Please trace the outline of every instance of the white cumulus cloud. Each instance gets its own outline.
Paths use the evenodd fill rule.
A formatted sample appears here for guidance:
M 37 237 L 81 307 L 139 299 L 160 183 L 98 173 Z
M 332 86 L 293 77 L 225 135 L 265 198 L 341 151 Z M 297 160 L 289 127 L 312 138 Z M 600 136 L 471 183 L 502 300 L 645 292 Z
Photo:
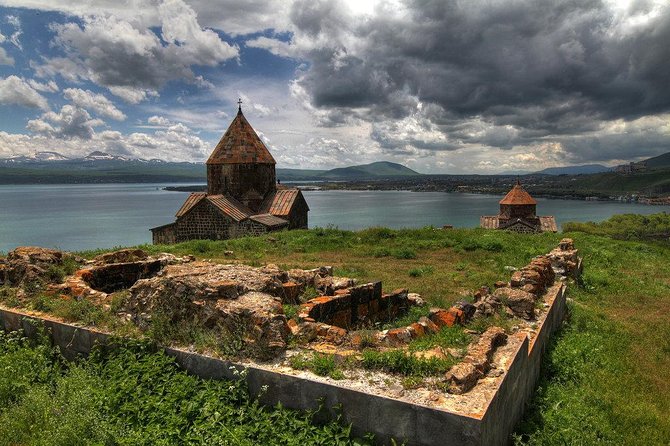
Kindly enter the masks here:
M 89 90 L 84 90 L 76 88 L 68 88 L 63 91 L 65 98 L 69 100 L 75 105 L 85 109 L 90 110 L 98 114 L 118 121 L 122 121 L 126 119 L 126 115 L 122 112 L 107 98 L 104 95 L 95 93 Z
M 49 108 L 47 100 L 24 80 L 14 75 L 11 75 L 4 79 L 0 78 L 0 104 L 11 105 L 18 105 L 33 108 L 38 108 L 44 110 L 48 110 Z

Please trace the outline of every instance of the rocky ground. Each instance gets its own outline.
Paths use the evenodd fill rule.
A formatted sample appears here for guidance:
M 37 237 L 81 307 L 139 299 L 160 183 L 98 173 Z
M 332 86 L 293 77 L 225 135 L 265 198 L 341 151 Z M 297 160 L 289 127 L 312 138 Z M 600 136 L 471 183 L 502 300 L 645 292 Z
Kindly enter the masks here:
M 119 250 L 87 260 L 65 252 L 35 247 L 19 247 L 0 260 L 0 286 L 13 292 L 15 306 L 26 307 L 31 301 L 45 295 L 67 302 L 86 302 L 113 313 L 114 317 L 132 324 L 141 332 L 172 327 L 194 327 L 215 338 L 224 351 L 239 360 L 250 361 L 288 373 L 306 374 L 319 373 L 311 361 L 327 356 L 345 371 L 335 374 L 331 367 L 326 373 L 342 384 L 420 403 L 455 408 L 465 403 L 462 395 L 469 395 L 468 411 L 476 411 L 479 406 L 472 401 L 486 401 L 521 338 L 514 333 L 527 333 L 531 338 L 546 312 L 548 290 L 569 278 L 578 278 L 582 265 L 571 239 L 565 239 L 548 255 L 536 257 L 525 267 L 513 272 L 509 282 L 497 282 L 494 289 L 483 287 L 475 292 L 473 301 L 461 301 L 449 308 L 432 308 L 409 325 L 385 330 L 379 328 L 380 324 L 390 322 L 425 303 L 421 297 L 402 289 L 384 293 L 380 282 L 357 285 L 354 279 L 333 276 L 333 269 L 327 266 L 308 270 L 297 269 L 283 270 L 275 265 L 256 267 L 240 264 L 221 264 L 197 260 L 192 256 L 177 257 L 170 254 L 149 255 L 141 250 Z M 382 363 L 378 370 L 365 370 L 359 366 L 365 352 L 371 350 L 381 353 L 399 351 L 417 361 L 449 361 L 453 366 L 444 373 L 427 373 L 408 385 L 406 377 L 393 373 Z M 437 348 L 411 353 L 407 347 L 416 339 L 437 334 L 446 327 L 466 326 L 474 320 L 485 320 L 503 314 L 509 321 L 506 328 L 492 326 L 480 333 L 464 328 L 473 340 L 465 350 Z M 296 315 L 287 318 L 285 307 L 298 306 Z M 301 357 L 301 367 L 295 367 Z

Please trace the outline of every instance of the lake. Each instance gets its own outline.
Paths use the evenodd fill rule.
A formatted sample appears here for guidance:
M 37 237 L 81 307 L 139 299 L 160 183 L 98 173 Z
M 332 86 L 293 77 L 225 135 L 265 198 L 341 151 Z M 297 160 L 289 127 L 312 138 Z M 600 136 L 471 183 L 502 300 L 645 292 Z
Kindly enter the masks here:
M 161 190 L 168 184 L 88 184 L 80 185 L 0 185 L 0 251 L 6 252 L 20 245 L 32 245 L 70 250 L 78 250 L 142 244 L 151 242 L 150 228 L 171 222 L 188 194 Z M 343 229 L 360 229 L 372 226 L 383 226 L 397 228 L 452 225 L 456 227 L 477 227 L 480 215 L 496 215 L 501 196 L 434 192 L 380 191 L 305 191 L 304 195 L 310 207 L 309 219 L 310 227 L 333 225 Z M 570 200 L 556 200 L 537 198 L 539 215 L 555 215 L 559 225 L 566 221 L 602 221 L 615 214 L 626 213 L 650 214 L 670 210 L 670 206 L 652 206 L 611 202 L 593 202 Z

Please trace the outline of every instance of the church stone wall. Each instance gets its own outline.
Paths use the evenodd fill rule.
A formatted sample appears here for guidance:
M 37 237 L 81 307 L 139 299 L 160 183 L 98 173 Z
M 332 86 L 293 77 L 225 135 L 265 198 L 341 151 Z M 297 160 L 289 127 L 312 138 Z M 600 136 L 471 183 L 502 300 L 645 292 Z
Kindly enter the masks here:
M 289 229 L 308 229 L 308 207 L 306 202 L 302 196 L 302 194 L 299 194 L 299 197 L 293 207 L 288 217 L 289 221 Z
M 152 240 L 153 244 L 172 244 L 176 243 L 175 224 L 166 225 L 152 229 Z
M 275 166 L 272 164 L 207 164 L 208 195 L 228 194 L 239 199 L 252 189 L 260 195 L 261 199 L 276 188 L 276 181 Z M 259 210 L 251 208 L 255 211 Z
M 189 240 L 202 239 L 219 240 L 249 236 L 261 235 L 268 232 L 268 228 L 262 224 L 249 220 L 238 222 L 225 217 L 208 202 L 204 200 L 173 224 L 153 229 L 153 244 L 172 244 Z
M 522 218 L 535 217 L 536 213 L 536 205 L 500 205 L 500 216 L 508 218 Z

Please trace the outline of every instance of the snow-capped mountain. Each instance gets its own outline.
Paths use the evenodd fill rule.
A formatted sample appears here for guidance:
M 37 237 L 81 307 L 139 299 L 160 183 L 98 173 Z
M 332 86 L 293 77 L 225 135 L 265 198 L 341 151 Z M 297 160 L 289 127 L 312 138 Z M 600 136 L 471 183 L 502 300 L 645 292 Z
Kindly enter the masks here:
M 107 154 L 109 153 L 98 151 L 94 151 L 82 159 L 90 161 L 105 160 L 128 161 L 128 158 L 122 156 Z
M 69 158 L 56 152 L 50 151 L 39 151 L 33 153 L 29 155 L 24 155 L 12 157 L 4 160 L 6 162 L 12 162 L 16 163 L 25 162 L 52 161 L 61 161 L 68 160 Z

